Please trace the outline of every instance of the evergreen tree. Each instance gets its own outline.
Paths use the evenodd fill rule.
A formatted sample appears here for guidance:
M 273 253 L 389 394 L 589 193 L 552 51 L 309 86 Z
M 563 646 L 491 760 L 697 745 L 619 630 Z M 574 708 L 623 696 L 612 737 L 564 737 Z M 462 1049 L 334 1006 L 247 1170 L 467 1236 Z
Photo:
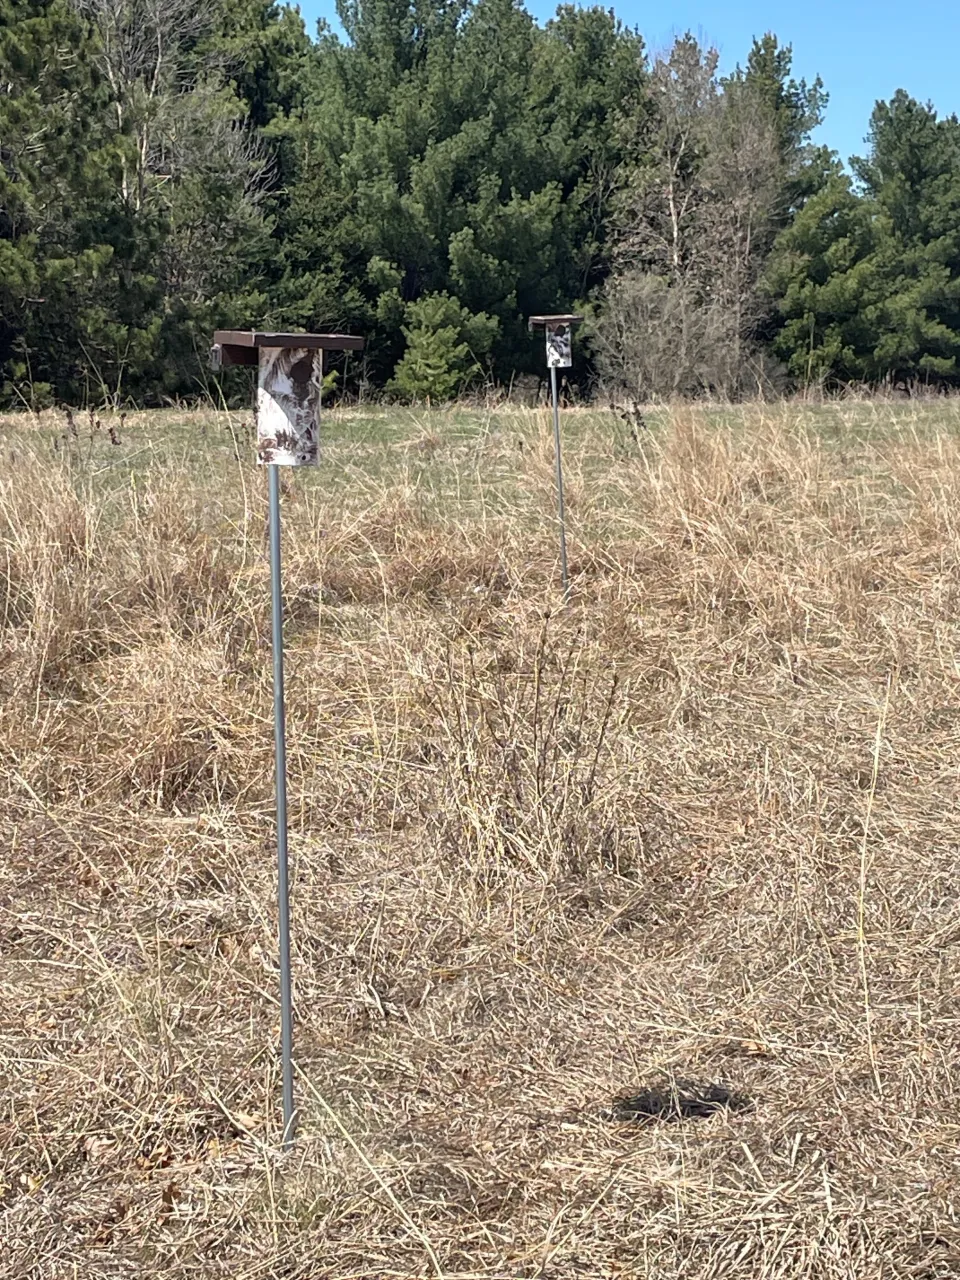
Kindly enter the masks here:
M 837 384 L 845 381 L 960 384 L 960 126 L 954 116 L 943 120 L 900 90 L 889 103 L 878 103 L 872 117 L 869 156 L 852 162 L 863 189 L 857 193 L 847 179 L 837 176 L 819 198 L 813 198 L 779 239 L 769 274 L 769 288 L 777 300 L 782 323 L 774 345 L 798 380 Z
M 767 287 L 776 300 L 781 324 L 772 344 L 799 385 L 824 384 L 866 380 L 871 374 L 869 355 L 880 292 L 873 258 L 877 241 L 877 226 L 869 205 L 854 192 L 848 176 L 838 174 L 799 211 L 792 225 L 781 233 L 767 269 Z
M 451 398 L 482 372 L 482 359 L 490 350 L 498 329 L 498 322 L 484 313 L 473 314 L 445 293 L 427 295 L 406 307 L 407 324 L 401 328 L 408 346 L 387 389 L 405 399 L 443 401 Z
M 384 383 L 404 352 L 406 307 L 446 290 L 473 314 L 489 314 L 500 322 L 492 359 L 497 376 L 509 377 L 520 360 L 537 360 L 524 330 L 526 314 L 569 306 L 603 277 L 610 172 L 618 160 L 617 113 L 630 108 L 644 75 L 641 42 L 602 10 L 563 9 L 545 31 L 513 0 L 479 0 L 468 9 L 458 3 L 398 4 L 398 0 L 367 0 L 340 10 L 351 45 L 325 34 L 320 42 L 308 101 L 283 140 L 289 183 L 277 231 L 286 270 L 277 292 L 279 320 L 314 325 L 337 323 L 360 325 L 372 338 L 367 373 Z
M 640 38 L 607 10 L 564 4 L 540 27 L 518 0 L 338 0 L 345 38 L 322 25 L 311 42 L 296 8 L 264 0 L 0 0 L 0 402 L 13 404 L 129 398 L 147 404 L 197 392 L 210 333 L 216 325 L 354 329 L 370 339 L 355 375 L 404 398 L 446 398 L 482 375 L 504 381 L 543 362 L 524 325 L 529 313 L 583 308 L 593 315 L 597 358 L 608 378 L 633 392 L 750 394 L 774 352 L 795 381 L 897 380 L 960 384 L 960 124 L 900 93 L 873 112 L 868 157 L 854 162 L 855 182 L 809 138 L 826 105 L 823 85 L 794 78 L 791 51 L 768 33 L 729 77 L 718 76 L 715 55 L 686 36 L 650 69 Z
M 95 107 L 106 103 L 106 91 L 94 65 L 90 35 L 84 24 L 59 0 L 0 0 L 0 227 L 0 370 L 4 375 L 3 400 L 9 403 L 45 404 L 58 390 L 80 396 L 88 371 L 83 351 L 110 320 L 99 289 L 112 259 L 118 227 L 104 210 L 119 158 L 117 144 L 102 127 Z

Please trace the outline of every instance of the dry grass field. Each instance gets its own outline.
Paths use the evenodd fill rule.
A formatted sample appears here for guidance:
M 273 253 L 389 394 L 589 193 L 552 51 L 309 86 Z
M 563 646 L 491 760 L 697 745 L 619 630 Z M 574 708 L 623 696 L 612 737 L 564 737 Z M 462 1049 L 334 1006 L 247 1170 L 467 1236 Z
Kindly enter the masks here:
M 300 1139 L 289 1154 L 278 1150 L 278 1015 L 265 487 L 242 415 L 181 413 L 0 419 L 0 1275 L 25 1280 L 162 1276 L 302 1280 L 630 1277 L 647 1280 L 931 1280 L 960 1274 L 960 786 L 960 402 L 655 412 L 641 425 L 578 409 L 564 415 L 573 599 L 559 597 L 549 417 L 541 411 L 342 411 L 325 416 L 322 467 L 285 478 L 284 546 Z M 698 1118 L 622 1119 L 617 1098 L 677 1086 L 731 1089 L 736 1104 Z

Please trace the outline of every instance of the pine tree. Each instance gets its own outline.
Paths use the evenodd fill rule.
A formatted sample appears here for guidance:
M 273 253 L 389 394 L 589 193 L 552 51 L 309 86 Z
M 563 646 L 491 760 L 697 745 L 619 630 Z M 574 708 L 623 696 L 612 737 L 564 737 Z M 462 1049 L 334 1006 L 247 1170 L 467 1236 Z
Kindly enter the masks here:
M 408 346 L 387 389 L 404 399 L 443 401 L 451 398 L 482 372 L 481 360 L 489 352 L 498 328 L 497 321 L 483 313 L 473 314 L 445 293 L 428 295 L 406 307 L 407 322 L 402 330 Z
M 960 126 L 954 116 L 943 120 L 900 90 L 889 103 L 878 103 L 872 117 L 869 156 L 852 162 L 863 189 L 856 193 L 848 179 L 836 176 L 821 195 L 810 200 L 779 239 L 768 276 L 770 291 L 776 298 L 782 325 L 773 343 L 797 379 L 831 384 L 850 381 L 960 384 Z
M 0 372 L 3 378 L 2 399 L 12 403 L 44 404 L 58 391 L 81 392 L 84 379 L 83 345 L 108 319 L 101 304 L 98 288 L 112 257 L 111 230 L 103 205 L 118 158 L 116 145 L 91 115 L 91 105 L 106 99 L 93 62 L 90 35 L 82 22 L 59 0 L 0 0 L 0 173 Z

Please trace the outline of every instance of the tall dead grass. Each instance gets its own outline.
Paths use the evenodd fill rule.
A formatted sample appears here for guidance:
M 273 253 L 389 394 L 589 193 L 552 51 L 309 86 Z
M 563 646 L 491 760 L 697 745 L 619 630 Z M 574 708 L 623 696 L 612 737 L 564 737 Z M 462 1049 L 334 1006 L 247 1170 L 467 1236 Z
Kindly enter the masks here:
M 296 478 L 284 507 L 300 1141 L 289 1156 L 279 1153 L 268 625 L 262 487 L 227 454 L 220 473 L 200 479 L 179 464 L 155 464 L 104 488 L 86 467 L 22 446 L 0 476 L 0 823 L 1 1072 L 0 1270 L 9 1277 L 221 1276 L 242 1277 L 810 1277 L 946 1277 L 960 1270 L 957 1220 L 957 748 L 960 742 L 958 443 L 956 408 L 750 409 L 720 417 L 680 409 L 629 452 L 603 445 L 606 424 L 570 417 L 572 606 L 561 608 L 553 528 L 545 414 L 506 415 L 456 466 L 511 478 L 511 493 L 427 510 L 411 473 L 374 475 L 330 498 Z M 723 1083 L 751 1100 L 747 1110 L 643 1127 L 608 1119 L 611 1099 L 671 1079 Z

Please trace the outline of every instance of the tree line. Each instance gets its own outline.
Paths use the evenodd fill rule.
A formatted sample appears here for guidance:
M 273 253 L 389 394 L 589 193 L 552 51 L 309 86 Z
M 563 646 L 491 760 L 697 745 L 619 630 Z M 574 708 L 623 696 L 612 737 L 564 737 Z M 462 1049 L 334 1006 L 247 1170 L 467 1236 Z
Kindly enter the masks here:
M 640 35 L 606 9 L 562 5 L 543 27 L 515 0 L 337 0 L 344 39 L 322 24 L 312 41 L 296 8 L 253 0 L 0 0 L 0 403 L 10 406 L 109 401 L 151 404 L 210 393 L 205 356 L 215 326 L 354 331 L 368 336 L 367 353 L 337 371 L 342 388 L 404 399 L 446 399 L 481 383 L 505 386 L 542 369 L 542 352 L 526 331 L 527 315 L 576 309 L 586 316 L 572 380 L 582 389 L 636 398 L 713 395 L 735 398 L 811 384 L 831 389 L 851 383 L 954 386 L 960 378 L 960 123 L 900 92 L 872 112 L 865 155 L 845 170 L 837 155 L 810 142 L 828 104 L 824 86 L 793 78 L 791 49 L 765 34 L 731 75 L 720 75 L 715 52 L 685 35 L 662 57 L 650 58 Z

